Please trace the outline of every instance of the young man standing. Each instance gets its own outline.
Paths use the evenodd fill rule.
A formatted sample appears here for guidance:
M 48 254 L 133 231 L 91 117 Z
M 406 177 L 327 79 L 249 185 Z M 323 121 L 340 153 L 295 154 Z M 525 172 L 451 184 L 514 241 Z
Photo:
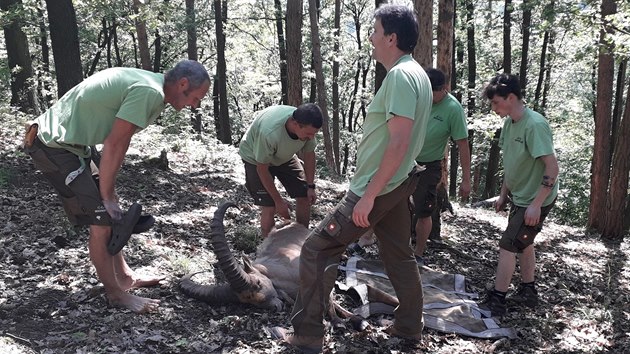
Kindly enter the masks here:
M 262 236 L 267 237 L 274 225 L 274 214 L 289 220 L 289 206 L 275 186 L 274 179 L 278 178 L 291 198 L 296 198 L 296 221 L 308 227 L 310 219 L 310 205 L 316 201 L 315 184 L 314 185 L 316 135 L 323 124 L 322 112 L 316 104 L 308 103 L 295 108 L 291 106 L 272 106 L 256 113 L 256 117 L 246 132 L 244 140 L 240 144 L 239 153 L 244 162 L 246 175 L 246 187 L 254 199 L 254 204 L 261 207 L 261 221 Z M 297 153 L 302 153 L 303 163 L 297 158 Z
M 301 282 L 291 318 L 294 334 L 289 334 L 286 328 L 272 327 L 273 335 L 304 351 L 317 352 L 322 350 L 325 329 L 323 318 L 336 277 L 339 259 L 347 246 L 371 228 L 379 241 L 380 257 L 401 304 L 395 309 L 395 323 L 386 330 L 392 335 L 419 341 L 423 327 L 423 296 L 420 275 L 410 244 L 411 222 L 408 206 L 408 199 L 415 189 L 418 181 L 418 169 L 415 160 L 423 145 L 431 104 L 430 82 L 423 69 L 410 55 L 418 40 L 418 26 L 413 10 L 401 5 L 383 5 L 375 11 L 374 30 L 370 37 L 373 48 L 373 57 L 387 69 L 387 75 L 369 107 L 364 126 L 364 133 L 357 152 L 356 172 L 350 183 L 350 189 L 331 213 L 311 232 L 302 249 L 299 267 Z
M 164 75 L 134 68 L 110 68 L 90 76 L 69 91 L 29 126 L 25 139 L 25 150 L 32 158 L 35 165 L 53 186 L 61 199 L 68 218 L 75 225 L 90 225 L 89 251 L 90 258 L 95 267 L 99 279 L 103 284 L 110 304 L 124 307 L 139 313 L 156 310 L 160 300 L 139 297 L 127 292 L 131 288 L 156 285 L 163 277 L 139 277 L 129 268 L 120 249 L 125 245 L 140 214 L 141 208 L 132 206 L 129 213 L 123 213 L 119 206 L 115 188 L 115 182 L 133 135 L 154 122 L 168 103 L 178 111 L 186 106 L 197 107 L 208 91 L 210 84 L 209 74 L 200 63 L 185 59 Z M 104 144 L 98 171 L 98 181 L 93 178 L 90 166 L 90 146 Z
M 484 89 L 483 96 L 490 100 L 492 110 L 505 119 L 499 140 L 499 144 L 503 151 L 504 179 L 499 197 L 495 203 L 496 212 L 504 210 L 510 193 L 512 203 L 508 225 L 499 243 L 499 256 L 494 289 L 489 291 L 485 300 L 480 307 L 491 312 L 491 316 L 503 316 L 507 311 L 506 296 L 516 265 L 516 255 L 519 254 L 521 283 L 516 293 L 511 299 L 532 308 L 538 304 L 538 296 L 535 284 L 535 254 L 533 242 L 537 234 L 541 231 L 543 222 L 555 203 L 558 191 L 557 181 L 559 170 L 554 148 L 552 132 L 546 119 L 538 113 L 526 107 L 522 100 L 520 83 L 516 76 L 509 74 L 501 74 L 494 77 Z

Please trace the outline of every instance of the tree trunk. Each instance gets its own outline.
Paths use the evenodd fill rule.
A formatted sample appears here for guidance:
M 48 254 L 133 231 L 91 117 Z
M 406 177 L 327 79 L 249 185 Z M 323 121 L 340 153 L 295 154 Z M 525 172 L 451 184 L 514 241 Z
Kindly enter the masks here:
M 187 45 L 187 55 L 189 60 L 198 60 L 197 45 L 197 27 L 195 15 L 195 0 L 185 0 L 186 14 Z
M 317 93 L 317 102 L 323 114 L 324 122 L 321 130 L 324 138 L 325 158 L 327 167 L 332 171 L 338 173 L 334 160 L 332 148 L 332 144 L 330 135 L 329 118 L 327 103 L 325 80 L 322 61 L 321 48 L 316 0 L 309 0 L 309 10 L 313 57 L 313 64 L 315 72 Z
M 541 49 L 540 61 L 540 65 L 538 78 L 537 85 L 535 90 L 534 103 L 534 110 L 539 111 L 540 103 L 539 105 L 542 88 L 544 80 L 545 73 L 547 69 L 546 67 L 547 53 L 547 48 L 550 36 L 550 30 L 546 30 L 543 37 L 543 41 Z
M 49 28 L 54 58 L 58 91 L 58 97 L 60 97 L 73 87 L 83 80 L 79 47 L 78 30 L 75 11 L 71 0 L 46 0 L 49 23 Z
M 275 18 L 277 34 L 279 53 L 280 80 L 281 86 L 281 104 L 287 104 L 288 101 L 287 96 L 288 95 L 287 88 L 287 57 L 283 21 L 283 16 L 282 5 L 280 0 L 274 0 L 275 12 Z
M 227 20 L 227 1 L 214 0 L 215 20 L 217 47 L 217 77 L 218 91 L 219 115 L 217 120 L 215 117 L 216 127 L 216 131 L 218 140 L 225 144 L 232 144 L 231 125 L 229 118 L 227 94 L 226 73 L 225 47 L 226 41 L 225 34 L 223 30 L 223 22 Z
M 500 149 L 498 144 L 501 132 L 501 128 L 496 130 L 491 142 L 486 173 L 485 186 L 481 199 L 484 200 L 494 196 L 497 190 L 497 175 L 499 163 L 500 155 Z
M 414 8 L 418 19 L 419 27 L 419 36 L 418 41 L 413 53 L 413 56 L 418 63 L 425 68 L 433 67 L 433 50 L 432 46 L 433 40 L 433 0 L 414 0 Z
M 303 4 L 302 0 L 287 1 L 286 26 L 287 39 L 286 44 L 287 76 L 287 104 L 297 107 L 302 104 L 303 100 L 302 65 L 302 53 L 301 49 L 302 37 L 302 28 Z
M 620 133 L 619 137 L 627 137 L 622 139 L 618 139 L 615 145 L 614 153 L 612 161 L 612 169 L 608 202 L 606 203 L 605 224 L 602 230 L 602 237 L 610 239 L 621 240 L 624 234 L 624 225 L 623 223 L 626 205 L 626 199 L 628 192 L 628 178 L 630 170 L 630 140 L 626 138 L 630 135 L 630 99 L 627 98 L 623 119 L 620 125 Z M 628 85 L 628 97 L 630 98 L 630 85 Z
M 619 127 L 619 123 L 621 119 L 622 110 L 623 102 L 623 90 L 626 77 L 627 58 L 621 58 L 620 61 L 617 73 L 617 79 L 615 93 L 615 101 L 612 115 L 611 134 L 611 138 L 610 140 L 612 145 L 611 148 L 611 160 L 612 158 L 612 153 L 616 148 L 615 144 L 618 142 L 617 137 L 618 136 L 617 132 Z
M 143 16 L 140 11 L 140 7 L 142 6 L 142 2 L 139 0 L 133 0 L 133 11 L 137 16 L 135 20 L 134 19 L 137 35 L 138 47 L 142 69 L 150 71 L 152 68 L 149 49 L 148 40 L 148 36 L 147 32 L 146 23 L 143 19 Z
M 164 50 L 163 46 L 162 45 L 162 37 L 158 29 L 155 32 L 154 48 L 155 52 L 154 57 L 152 69 L 153 72 L 162 72 L 162 58 Z
M 46 24 L 46 17 L 44 11 L 43 3 L 39 2 L 37 8 L 39 32 L 38 43 L 41 49 L 41 68 L 43 73 L 50 74 L 50 49 L 48 45 L 48 30 Z M 39 98 L 43 101 L 44 105 L 43 109 L 49 106 L 49 102 L 53 101 L 53 97 L 51 94 L 51 87 L 48 80 L 42 80 L 42 73 L 38 72 L 38 85 L 37 89 Z
M 381 63 L 377 62 L 376 61 L 375 74 L 375 94 L 379 89 L 387 73 L 386 69 L 385 68 Z M 377 8 L 382 4 L 386 4 L 388 0 L 375 0 L 375 8 Z
M 9 71 L 11 74 L 11 105 L 16 107 L 23 112 L 39 115 L 42 111 L 34 85 L 28 84 L 34 73 L 26 35 L 22 29 L 21 18 L 17 16 L 8 16 L 10 20 L 3 25 Z M 0 8 L 4 11 L 21 10 L 22 4 L 21 0 L 0 0 Z
M 604 27 L 600 32 L 600 46 L 598 60 L 597 95 L 597 104 L 595 114 L 595 129 L 594 150 L 591 171 L 591 194 L 587 226 L 601 230 L 605 222 L 605 212 L 610 173 L 610 145 L 611 119 L 614 71 L 614 63 L 613 50 L 608 42 L 613 30 L 606 18 L 608 15 L 616 13 L 616 5 L 615 0 L 602 0 L 601 13 Z
M 503 72 L 508 74 L 512 72 L 511 65 L 511 14 L 513 10 L 512 0 L 505 0 L 504 12 L 503 23 Z
M 439 0 L 437 36 L 437 68 L 443 72 L 448 80 L 450 80 L 452 76 L 453 46 L 454 22 L 454 0 Z
M 525 98 L 526 96 L 526 87 L 528 82 L 527 77 L 528 64 L 529 42 L 530 35 L 531 17 L 532 13 L 531 8 L 533 5 L 531 0 L 523 0 L 522 7 L 523 11 L 522 28 L 522 48 L 520 68 L 519 79 L 521 86 L 522 97 Z
M 333 76 L 332 91 L 332 107 L 333 105 L 332 128 L 333 156 L 335 166 L 335 170 L 338 174 L 340 171 L 340 123 L 339 114 L 340 110 L 339 93 L 339 59 L 334 59 L 332 71 Z M 335 0 L 334 28 L 335 34 L 333 48 L 333 52 L 337 54 L 336 57 L 337 58 L 339 54 L 340 19 L 341 15 L 341 0 Z
M 547 100 L 549 96 L 549 92 L 551 87 L 551 74 L 553 67 L 552 63 L 555 56 L 554 41 L 555 36 L 555 32 L 551 31 L 549 37 L 548 52 L 547 67 L 545 71 L 545 76 L 543 88 L 542 97 L 539 113 L 545 115 L 545 112 L 547 104 Z

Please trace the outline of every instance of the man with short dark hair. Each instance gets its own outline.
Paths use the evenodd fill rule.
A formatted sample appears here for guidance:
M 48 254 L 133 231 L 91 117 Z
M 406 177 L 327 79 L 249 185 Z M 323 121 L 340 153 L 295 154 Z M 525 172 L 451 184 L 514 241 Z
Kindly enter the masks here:
M 146 276 L 137 276 L 129 267 L 120 251 L 127 242 L 140 216 L 141 207 L 135 203 L 126 214 L 120 208 L 115 190 L 115 182 L 133 135 L 155 121 L 168 103 L 178 111 L 186 106 L 197 107 L 208 91 L 211 79 L 204 67 L 196 61 L 186 60 L 180 62 L 166 74 L 156 73 L 134 68 L 110 68 L 90 76 L 69 91 L 50 108 L 29 125 L 25 139 L 25 150 L 32 158 L 35 165 L 53 186 L 61 199 L 68 217 L 73 225 L 90 225 L 89 251 L 90 258 L 95 267 L 99 279 L 103 284 L 110 304 L 124 307 L 139 313 L 156 310 L 160 300 L 144 298 L 128 293 L 129 289 L 157 284 L 164 277 Z M 90 145 L 104 144 L 98 169 L 98 178 L 92 178 Z
M 273 228 L 275 213 L 284 219 L 290 219 L 288 202 L 283 198 L 274 183 L 276 176 L 291 197 L 296 199 L 296 221 L 308 228 L 310 219 L 310 205 L 316 201 L 315 184 L 315 151 L 316 143 L 315 136 L 324 123 L 321 111 L 317 105 L 309 103 L 296 107 L 282 105 L 269 107 L 256 113 L 254 120 L 248 129 L 243 140 L 240 144 L 239 153 L 244 162 L 246 175 L 246 187 L 254 200 L 254 204 L 261 207 L 260 219 L 262 236 L 266 238 Z M 297 157 L 298 152 L 302 156 L 303 162 Z
M 488 291 L 486 298 L 481 304 L 481 308 L 490 312 L 492 316 L 502 316 L 507 312 L 506 296 L 516 265 L 516 255 L 519 255 L 521 279 L 521 284 L 511 299 L 526 306 L 535 307 L 539 301 L 535 283 L 535 261 L 534 239 L 541 230 L 545 219 L 555 203 L 558 191 L 557 181 L 559 170 L 554 148 L 552 131 L 546 119 L 540 114 L 526 107 L 522 100 L 520 82 L 514 74 L 500 74 L 491 79 L 483 91 L 483 96 L 490 101 L 492 110 L 505 119 L 499 140 L 499 145 L 503 151 L 504 178 L 499 197 L 495 203 L 496 212 L 504 210 L 510 195 L 512 204 L 510 211 L 508 225 L 499 243 L 499 256 L 494 289 Z
M 335 208 L 311 233 L 303 245 L 300 261 L 300 287 L 291 317 L 294 332 L 291 336 L 285 328 L 272 327 L 273 335 L 304 351 L 317 352 L 322 350 L 325 329 L 323 318 L 337 275 L 338 262 L 346 247 L 371 228 L 379 241 L 380 257 L 398 298 L 399 306 L 394 310 L 395 323 L 386 329 L 388 334 L 419 341 L 423 327 L 423 294 L 419 270 L 410 245 L 411 225 L 408 201 L 417 184 L 419 168 L 414 161 L 423 146 L 431 104 L 431 89 L 429 80 L 421 66 L 410 56 L 418 38 L 418 25 L 413 10 L 401 5 L 383 5 L 375 11 L 374 30 L 370 37 L 373 48 L 373 57 L 385 67 L 387 75 L 371 103 L 363 127 L 364 133 L 357 150 L 356 172 L 350 183 L 349 191 Z

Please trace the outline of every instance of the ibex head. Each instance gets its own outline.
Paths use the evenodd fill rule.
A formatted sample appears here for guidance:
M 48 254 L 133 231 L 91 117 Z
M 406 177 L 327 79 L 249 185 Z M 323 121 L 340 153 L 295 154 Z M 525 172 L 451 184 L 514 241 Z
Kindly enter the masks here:
M 218 260 L 218 265 L 227 279 L 229 286 L 223 285 L 200 285 L 191 280 L 192 274 L 188 274 L 180 280 L 180 288 L 186 295 L 206 302 L 215 304 L 240 302 L 250 304 L 259 307 L 278 311 L 283 308 L 283 304 L 271 280 L 257 269 L 246 256 L 242 267 L 235 259 L 227 243 L 223 221 L 225 213 L 228 208 L 236 205 L 230 202 L 225 202 L 217 209 L 211 222 L 211 242 Z

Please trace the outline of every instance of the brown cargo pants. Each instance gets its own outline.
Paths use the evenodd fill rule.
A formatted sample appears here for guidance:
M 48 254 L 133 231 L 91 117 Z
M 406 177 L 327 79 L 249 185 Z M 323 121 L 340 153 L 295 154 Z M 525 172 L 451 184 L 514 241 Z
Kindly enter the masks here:
M 335 208 L 311 233 L 303 246 L 299 264 L 300 278 L 300 287 L 291 318 L 295 334 L 302 336 L 323 337 L 325 330 L 323 319 L 328 304 L 328 300 L 336 279 L 338 263 L 347 246 L 357 239 L 369 229 L 357 227 L 352 220 L 352 212 L 360 197 L 349 191 Z M 394 311 L 395 319 L 394 327 L 401 335 L 410 336 L 419 334 L 423 328 L 422 310 L 423 306 L 423 295 L 419 270 L 411 246 L 411 219 L 409 209 L 409 197 L 417 187 L 419 170 L 414 169 L 406 181 L 390 193 L 377 197 L 369 217 L 370 224 L 379 242 L 379 254 L 389 278 L 394 288 L 400 304 Z

